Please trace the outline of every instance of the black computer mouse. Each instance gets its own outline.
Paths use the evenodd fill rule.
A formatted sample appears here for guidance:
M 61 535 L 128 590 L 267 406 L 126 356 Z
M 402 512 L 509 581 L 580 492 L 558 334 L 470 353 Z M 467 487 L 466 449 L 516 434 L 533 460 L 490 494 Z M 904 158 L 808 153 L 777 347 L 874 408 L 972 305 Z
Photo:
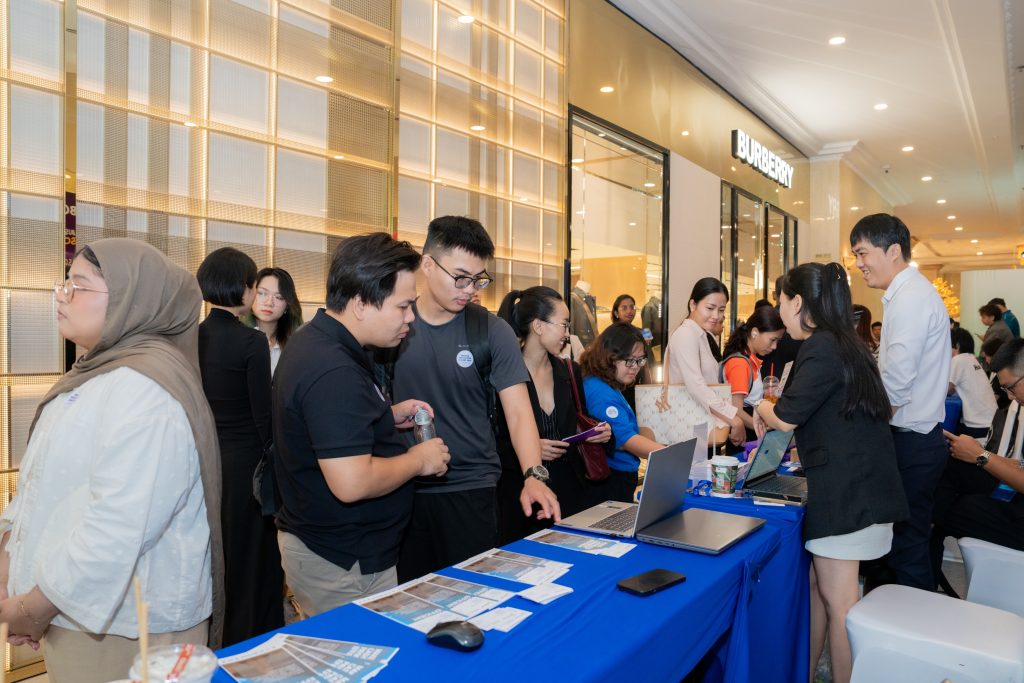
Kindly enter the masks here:
M 439 623 L 430 630 L 427 635 L 428 642 L 434 645 L 460 651 L 470 651 L 478 649 L 483 643 L 485 634 L 475 625 L 466 621 L 449 621 Z

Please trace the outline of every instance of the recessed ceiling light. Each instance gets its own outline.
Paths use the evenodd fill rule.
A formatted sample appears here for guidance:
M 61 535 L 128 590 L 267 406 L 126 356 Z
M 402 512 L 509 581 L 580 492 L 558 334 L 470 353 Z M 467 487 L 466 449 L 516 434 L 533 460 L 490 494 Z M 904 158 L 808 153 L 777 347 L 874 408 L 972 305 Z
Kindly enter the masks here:
M 878 111 L 880 111 L 884 110 L 888 108 L 888 104 L 884 103 L 876 103 L 873 108 Z
M 600 92 L 605 93 L 609 93 L 614 92 L 614 87 L 610 86 L 604 86 L 600 88 Z
M 598 134 L 599 139 L 600 138 L 604 138 L 606 137 L 606 133 L 602 133 L 604 132 Z
M 690 134 L 691 133 L 687 130 L 685 130 L 681 132 L 682 137 L 683 136 L 689 136 Z
M 835 46 L 841 45 L 846 42 L 846 38 L 843 36 L 834 36 L 829 39 L 828 42 L 830 45 Z
M 441 183 L 443 182 L 441 178 L 434 178 L 432 182 L 437 183 Z
M 575 164 L 579 163 L 583 163 L 584 159 L 580 158 L 573 158 L 572 160 L 571 158 L 571 163 Z
M 858 206 L 852 206 L 851 205 L 850 210 L 855 211 L 859 210 L 861 208 Z
M 748 213 L 746 214 L 742 214 L 742 217 L 747 218 L 748 218 L 752 215 Z
M 980 256 L 984 255 L 984 252 L 982 251 L 977 251 L 976 254 L 976 256 Z
M 950 214 L 952 215 L 947 215 L 947 220 L 954 220 L 956 219 L 956 215 L 954 215 Z
M 921 179 L 924 182 L 929 182 L 933 179 L 932 176 L 922 176 Z
M 803 205 L 804 203 L 804 201 L 800 200 L 792 202 L 795 205 Z
M 485 126 L 477 124 L 478 125 L 474 125 L 470 126 L 470 130 L 478 132 L 483 131 L 487 128 Z
M 634 227 L 638 224 L 635 222 L 630 222 L 627 224 L 631 227 Z
M 344 155 L 338 154 L 336 155 L 335 155 L 332 157 L 336 160 L 342 160 L 345 158 Z
M 914 151 L 914 147 L 911 145 L 906 145 L 901 148 L 901 151 L 906 152 L 910 152 Z
M 184 121 L 184 126 L 189 127 L 195 127 L 198 125 L 195 123 L 190 121 L 186 121 L 185 123 Z
M 585 215 L 585 211 L 583 210 L 579 210 L 575 212 L 577 216 L 578 215 Z
M 457 18 L 457 22 L 464 24 L 471 24 L 475 22 L 475 17 L 471 15 L 462 15 Z
M 938 204 L 943 204 L 947 203 L 947 200 L 945 199 L 939 199 L 935 202 Z
M 735 166 L 731 166 L 731 171 L 735 172 L 736 171 L 736 167 Z
M 651 182 L 646 182 L 645 184 L 644 182 L 644 187 L 649 188 L 655 187 L 656 185 L 655 183 Z
M 334 81 L 333 77 L 326 75 L 319 75 L 315 77 L 315 81 L 322 83 L 330 83 Z
M 743 258 L 739 258 L 739 262 L 741 263 L 745 261 L 744 260 Z
M 963 226 L 957 226 L 953 229 L 956 231 L 963 231 Z
M 980 241 L 977 239 L 971 239 L 970 242 L 972 244 L 976 244 Z
M 779 233 L 772 233 L 770 236 L 773 238 L 778 238 L 782 235 Z

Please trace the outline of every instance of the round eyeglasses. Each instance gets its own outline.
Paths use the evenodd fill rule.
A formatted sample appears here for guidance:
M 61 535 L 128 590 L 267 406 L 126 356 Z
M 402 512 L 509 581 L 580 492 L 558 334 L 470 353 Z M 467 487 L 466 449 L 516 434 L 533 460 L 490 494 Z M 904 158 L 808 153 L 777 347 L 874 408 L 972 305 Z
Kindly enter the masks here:
M 74 298 L 76 291 L 81 291 L 99 293 L 109 293 L 109 290 L 101 290 L 85 287 L 74 283 L 69 279 L 62 283 L 56 283 L 53 287 L 54 294 L 58 299 L 62 297 L 65 302 L 70 303 Z

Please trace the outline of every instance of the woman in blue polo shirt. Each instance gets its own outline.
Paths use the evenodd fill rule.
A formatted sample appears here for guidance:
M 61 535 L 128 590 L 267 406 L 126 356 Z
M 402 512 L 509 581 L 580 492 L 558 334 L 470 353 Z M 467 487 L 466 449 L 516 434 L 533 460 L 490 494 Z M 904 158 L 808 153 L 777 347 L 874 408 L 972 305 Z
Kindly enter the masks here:
M 609 422 L 617 447 L 609 458 L 611 472 L 605 498 L 632 503 L 638 480 L 639 459 L 664 446 L 640 434 L 636 416 L 621 391 L 632 385 L 646 362 L 644 340 L 640 330 L 627 323 L 617 323 L 605 329 L 582 355 L 580 362 L 585 378 L 583 383 L 588 412 L 593 418 Z

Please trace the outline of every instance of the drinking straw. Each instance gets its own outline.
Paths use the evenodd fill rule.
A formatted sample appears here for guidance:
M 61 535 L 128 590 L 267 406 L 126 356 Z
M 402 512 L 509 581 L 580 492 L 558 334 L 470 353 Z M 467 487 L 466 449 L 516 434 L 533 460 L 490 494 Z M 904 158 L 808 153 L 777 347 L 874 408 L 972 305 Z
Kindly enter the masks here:
M 770 367 L 769 376 L 774 376 L 774 362 L 772 362 L 771 364 L 770 362 Z
M 139 634 L 139 639 L 142 683 L 149 683 L 148 660 L 148 605 L 142 601 L 141 580 L 137 575 L 134 579 L 135 600 L 137 611 L 137 615 Z
M 2 648 L 2 655 L 0 655 L 0 671 L 5 672 L 7 671 L 7 642 L 9 634 L 9 626 L 7 622 L 0 623 L 0 648 Z

